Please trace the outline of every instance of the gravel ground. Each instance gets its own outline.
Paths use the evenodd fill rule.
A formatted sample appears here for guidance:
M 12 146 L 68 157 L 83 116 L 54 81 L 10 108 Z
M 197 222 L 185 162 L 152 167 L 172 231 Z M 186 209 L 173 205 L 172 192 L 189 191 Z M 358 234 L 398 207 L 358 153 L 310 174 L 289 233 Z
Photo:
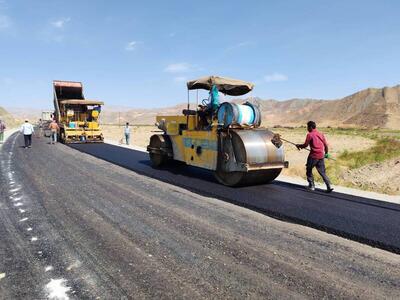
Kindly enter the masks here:
M 345 180 L 350 182 L 354 185 L 366 188 L 371 186 L 378 190 L 383 190 L 387 193 L 397 194 L 400 200 L 400 157 L 397 158 L 385 161 L 386 162 L 369 164 L 360 168 L 352 170 L 347 170 L 343 175 Z
M 8 140 L 1 151 L 0 200 L 0 299 L 35 299 L 65 297 L 80 299 L 131 299 L 164 298 L 168 299 L 241 298 L 289 299 L 308 298 L 366 298 L 400 298 L 400 256 L 302 226 L 276 220 L 253 211 L 214 198 L 202 196 L 179 187 L 146 177 L 61 145 L 48 145 L 45 139 L 35 139 L 32 150 L 20 148 L 22 137 L 15 135 Z

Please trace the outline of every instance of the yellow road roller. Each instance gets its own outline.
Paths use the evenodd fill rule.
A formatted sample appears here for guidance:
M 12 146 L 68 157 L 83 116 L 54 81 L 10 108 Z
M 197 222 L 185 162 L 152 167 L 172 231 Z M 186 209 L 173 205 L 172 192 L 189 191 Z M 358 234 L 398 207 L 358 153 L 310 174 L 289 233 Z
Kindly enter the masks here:
M 271 182 L 278 176 L 283 168 L 288 167 L 288 163 L 285 159 L 283 144 L 278 135 L 274 135 L 270 130 L 261 127 L 261 113 L 259 107 L 255 104 L 248 102 L 241 104 L 230 102 L 219 103 L 219 93 L 232 96 L 243 96 L 252 90 L 254 86 L 252 83 L 234 79 L 215 76 L 208 76 L 187 82 L 188 91 L 202 89 L 209 91 L 209 97 L 193 110 L 190 109 L 189 92 L 188 93 L 188 108 L 183 110 L 182 115 L 170 116 L 160 115 L 156 117 L 156 125 L 163 133 L 152 135 L 147 149 L 153 166 L 158 167 L 170 160 L 180 161 L 189 165 L 214 171 L 216 179 L 221 183 L 228 186 L 237 186 L 258 184 Z

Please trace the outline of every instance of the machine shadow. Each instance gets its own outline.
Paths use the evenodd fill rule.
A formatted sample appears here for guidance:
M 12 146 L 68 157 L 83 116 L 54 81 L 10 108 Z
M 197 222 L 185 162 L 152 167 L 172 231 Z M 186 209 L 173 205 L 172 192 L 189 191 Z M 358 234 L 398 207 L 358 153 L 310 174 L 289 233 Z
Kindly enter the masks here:
M 175 184 L 182 186 L 180 183 L 173 180 L 175 176 L 183 176 L 202 180 L 211 183 L 218 184 L 217 180 L 215 179 L 212 171 L 190 166 L 178 161 L 170 161 L 162 167 L 157 168 L 153 168 L 149 159 L 148 153 L 132 149 L 117 146 L 109 144 L 70 144 L 69 146 L 77 150 L 91 155 L 135 172 L 169 183 L 173 182 Z
M 188 177 L 195 178 L 214 183 L 218 183 L 214 177 L 213 172 L 204 169 L 186 165 L 185 163 L 177 161 L 170 161 L 161 167 L 155 168 L 152 167 L 150 160 L 142 160 L 138 162 L 143 164 L 156 171 L 162 171 L 167 172 L 174 175 L 179 175 Z
M 316 189 L 316 191 L 307 191 L 304 186 L 292 183 L 285 182 L 279 181 L 279 176 L 274 182 L 275 185 L 286 188 L 292 189 L 296 189 L 303 192 L 307 193 L 311 193 L 313 195 L 320 195 L 326 198 L 331 198 L 335 200 L 339 200 L 349 202 L 356 203 L 364 205 L 393 211 L 400 212 L 400 207 L 398 204 L 371 199 L 338 192 L 327 193 L 321 189 Z
M 364 222 L 355 229 L 353 225 L 350 229 L 342 229 L 341 224 L 344 220 L 332 216 L 332 210 L 324 211 L 324 206 L 319 206 L 324 200 L 328 203 L 332 200 L 336 206 L 344 208 L 339 215 L 347 212 L 347 206 L 351 211 L 356 208 L 355 212 L 358 216 L 357 211 L 381 209 L 390 215 L 399 211 L 399 205 L 355 196 L 337 193 L 327 194 L 320 192 L 306 192 L 302 186 L 277 180 L 270 184 L 241 187 L 228 187 L 217 183 L 211 172 L 180 164 L 173 163 L 159 169 L 152 168 L 146 152 L 139 151 L 108 144 L 73 144 L 69 147 L 151 178 L 180 187 L 205 197 L 213 197 L 225 202 L 246 208 L 277 219 L 314 228 L 323 231 L 396 253 L 400 253 L 400 247 L 394 242 L 389 242 L 383 237 L 375 237 L 365 233 Z M 303 214 L 309 209 L 309 213 Z
M 392 210 L 400 211 L 399 206 L 396 204 L 334 192 L 328 195 L 321 190 L 313 192 L 309 192 L 301 185 L 279 181 L 279 177 L 270 184 L 266 184 L 236 187 L 232 187 L 224 186 L 217 182 L 212 171 L 187 165 L 181 162 L 173 161 L 168 162 L 165 166 L 158 168 L 153 168 L 149 159 L 148 153 L 132 149 L 117 146 L 110 144 L 69 144 L 70 147 L 130 170 L 134 171 L 138 173 L 167 183 L 171 183 L 184 188 L 201 195 L 206 196 L 214 195 L 213 191 L 218 190 L 220 192 L 224 189 L 228 191 L 236 190 L 253 192 L 258 189 L 260 193 L 267 192 L 268 189 L 279 187 L 290 190 L 295 190 L 304 193 L 310 194 L 311 198 L 319 195 L 325 198 L 330 198 L 347 202 L 350 202 Z M 231 201 L 223 197 L 219 196 L 221 200 Z

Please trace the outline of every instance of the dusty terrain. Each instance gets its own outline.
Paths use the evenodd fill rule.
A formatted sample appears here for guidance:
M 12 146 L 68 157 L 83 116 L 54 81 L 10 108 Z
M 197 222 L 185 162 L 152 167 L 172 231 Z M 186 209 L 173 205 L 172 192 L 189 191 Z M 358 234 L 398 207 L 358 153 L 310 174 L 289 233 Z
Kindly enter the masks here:
M 368 189 L 375 190 L 379 190 L 385 193 L 394 194 L 400 194 L 400 157 L 393 159 L 389 160 L 382 163 L 378 163 L 370 164 L 354 170 L 346 170 L 343 174 L 343 179 L 348 182 L 355 186 Z
M 134 126 L 130 126 L 131 130 L 130 144 L 145 148 L 146 148 L 149 142 L 150 136 L 157 133 L 153 131 L 159 131 L 156 127 L 151 125 L 145 126 L 138 126 L 132 125 Z M 123 126 L 107 125 L 102 125 L 103 135 L 104 133 L 105 138 L 113 141 L 125 143 L 124 132 Z
M 399 176 L 400 163 L 395 164 L 400 158 L 385 163 L 371 164 L 355 170 L 350 170 L 336 162 L 327 160 L 328 173 L 332 176 L 333 183 L 377 192 L 400 195 L 400 181 L 395 179 Z M 326 134 L 330 148 L 331 153 L 335 158 L 344 151 L 353 152 L 367 149 L 375 145 L 375 141 L 369 138 L 357 135 L 350 131 L 348 134 L 338 133 L 332 133 Z M 308 154 L 307 150 L 299 151 L 291 144 L 285 144 L 286 158 L 290 163 L 290 167 L 284 170 L 283 174 L 291 176 L 297 176 L 305 178 L 305 162 Z M 131 144 L 141 147 L 147 147 L 150 136 L 158 130 L 155 126 L 131 126 Z M 291 129 L 283 128 L 274 128 L 273 131 L 280 134 L 285 139 L 298 143 L 303 143 L 306 133 L 306 128 L 295 128 Z M 105 138 L 114 141 L 120 141 L 123 137 L 123 127 L 103 125 Z M 319 179 L 317 173 L 315 178 Z

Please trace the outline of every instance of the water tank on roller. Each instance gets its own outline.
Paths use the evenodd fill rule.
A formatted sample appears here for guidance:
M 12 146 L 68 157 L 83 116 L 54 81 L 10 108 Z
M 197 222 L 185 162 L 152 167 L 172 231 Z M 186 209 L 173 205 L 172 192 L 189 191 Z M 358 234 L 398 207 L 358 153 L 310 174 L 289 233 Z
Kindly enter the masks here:
M 260 111 L 258 107 L 248 102 L 242 104 L 238 104 L 225 102 L 220 105 L 218 112 L 218 123 L 224 127 L 228 127 L 232 125 L 240 125 L 238 126 L 248 125 L 257 127 L 260 126 L 261 120 L 261 116 Z

